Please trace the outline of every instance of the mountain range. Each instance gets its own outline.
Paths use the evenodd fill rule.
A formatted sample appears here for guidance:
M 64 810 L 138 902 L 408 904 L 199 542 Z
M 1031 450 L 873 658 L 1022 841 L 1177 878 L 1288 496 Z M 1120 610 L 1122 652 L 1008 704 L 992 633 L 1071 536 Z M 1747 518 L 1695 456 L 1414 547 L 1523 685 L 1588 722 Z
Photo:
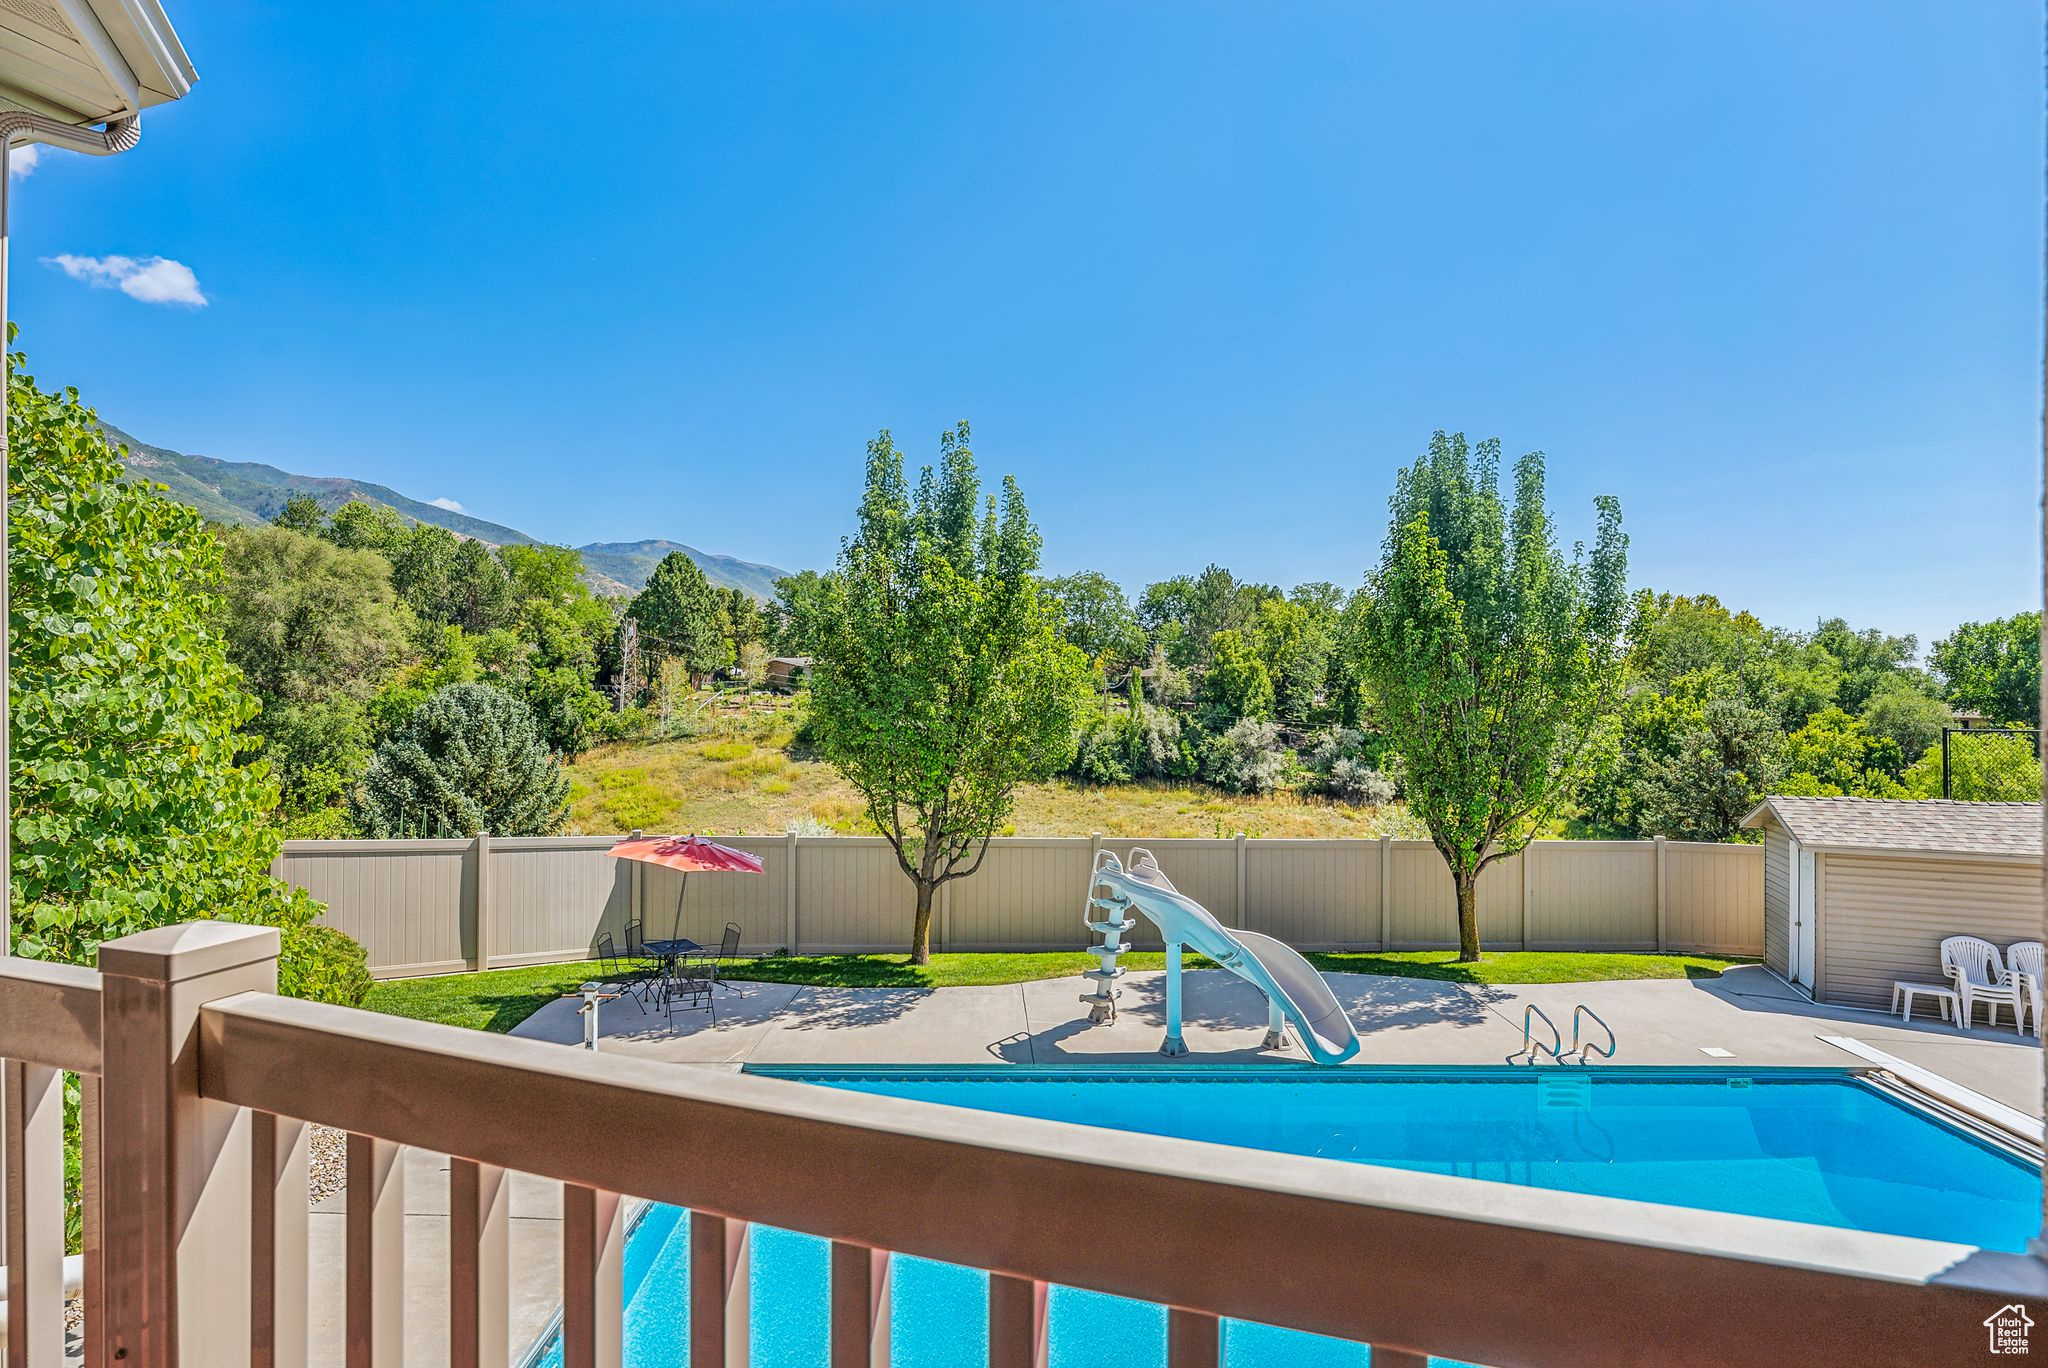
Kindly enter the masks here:
M 490 545 L 537 544 L 540 540 L 517 530 L 432 503 L 416 500 L 385 486 L 351 478 L 304 476 L 261 463 L 230 461 L 153 446 L 107 424 L 110 439 L 127 449 L 126 465 L 131 474 L 167 487 L 167 495 L 200 511 L 208 519 L 228 525 L 256 525 L 271 522 L 291 495 L 310 494 L 327 510 L 356 498 L 387 505 L 413 521 L 439 526 Z M 586 578 L 595 592 L 612 596 L 637 593 L 662 558 L 679 550 L 696 562 L 712 584 L 741 589 L 759 600 L 773 599 L 775 581 L 789 573 L 777 567 L 706 552 L 665 538 L 631 542 L 598 542 L 576 548 L 583 556 Z

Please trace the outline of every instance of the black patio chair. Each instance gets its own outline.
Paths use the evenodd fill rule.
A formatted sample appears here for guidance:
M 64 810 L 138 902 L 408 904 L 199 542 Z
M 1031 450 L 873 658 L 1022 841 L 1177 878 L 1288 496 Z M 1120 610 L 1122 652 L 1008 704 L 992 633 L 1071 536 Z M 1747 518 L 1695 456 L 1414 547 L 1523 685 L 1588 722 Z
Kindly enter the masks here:
M 723 979 L 723 970 L 726 963 L 737 959 L 743 929 L 738 923 L 730 922 L 725 926 L 719 949 L 714 962 L 714 982 L 723 983 L 737 995 L 742 995 Z
M 646 999 L 652 987 L 648 974 L 644 968 L 621 959 L 617 953 L 614 939 L 608 931 L 599 935 L 596 943 L 597 955 L 603 980 L 634 1000 L 645 1015 Z
M 716 962 L 703 959 L 686 959 L 681 961 L 666 975 L 664 1008 L 672 1020 L 674 1010 L 679 1004 L 687 1011 L 701 1006 L 709 1012 L 711 1023 L 716 1025 L 716 1012 L 713 991 L 716 984 Z

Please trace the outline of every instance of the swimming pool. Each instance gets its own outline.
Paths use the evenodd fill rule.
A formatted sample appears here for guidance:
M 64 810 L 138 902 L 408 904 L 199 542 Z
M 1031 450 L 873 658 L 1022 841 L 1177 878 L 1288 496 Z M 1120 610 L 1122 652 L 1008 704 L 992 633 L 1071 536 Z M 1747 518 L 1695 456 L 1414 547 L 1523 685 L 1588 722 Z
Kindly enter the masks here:
M 890 1068 L 749 1068 L 750 1073 L 891 1096 L 1362 1163 L 2021 1251 L 2039 1224 L 2039 1169 L 2014 1149 L 1920 1108 L 1850 1070 L 1551 1069 L 1205 1066 L 1198 1069 Z M 753 1260 L 753 1361 L 765 1368 L 825 1368 L 828 1294 L 824 1240 L 757 1228 Z M 898 1368 L 955 1368 L 986 1363 L 986 1274 L 899 1256 L 892 1280 L 892 1363 Z M 627 1241 L 626 1361 L 630 1368 L 679 1368 L 687 1362 L 687 1217 L 673 1208 L 652 1207 Z M 1078 1289 L 1054 1289 L 1050 1318 L 1053 1368 L 1157 1368 L 1164 1362 L 1165 1316 L 1160 1308 Z M 1363 1346 L 1226 1321 L 1223 1346 L 1226 1368 L 1358 1368 L 1369 1360 Z

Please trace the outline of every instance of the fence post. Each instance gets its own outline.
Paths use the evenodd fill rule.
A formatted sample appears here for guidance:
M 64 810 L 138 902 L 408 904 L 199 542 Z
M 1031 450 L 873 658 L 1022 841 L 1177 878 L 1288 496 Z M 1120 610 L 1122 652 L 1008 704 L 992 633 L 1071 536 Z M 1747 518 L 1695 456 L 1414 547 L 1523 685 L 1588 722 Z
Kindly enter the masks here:
M 1667 939 L 1667 837 L 1658 834 L 1654 839 L 1655 863 L 1655 928 L 1656 948 L 1659 953 L 1665 951 Z
M 640 860 L 628 860 L 629 899 L 626 920 L 640 923 L 640 938 L 644 942 L 647 930 L 645 923 L 642 893 L 642 873 L 644 866 Z M 637 840 L 642 838 L 642 830 L 636 828 L 631 831 L 629 839 Z M 629 946 L 629 952 L 634 948 Z
M 1378 838 L 1379 852 L 1379 949 L 1383 952 L 1392 951 L 1390 894 L 1391 886 L 1391 836 L 1384 834 Z
M 251 1115 L 239 1108 L 207 1100 L 199 1093 L 198 1014 L 207 1001 L 249 991 L 275 992 L 279 936 L 273 928 L 194 921 L 121 937 L 100 946 L 104 1055 L 102 1154 L 106 1350 L 112 1362 L 162 1368 L 210 1368 L 249 1362 L 252 1270 Z
M 1233 925 L 1238 929 L 1246 929 L 1247 857 L 1245 832 L 1239 831 L 1234 834 L 1235 882 L 1235 905 Z
M 487 832 L 479 832 L 472 841 L 472 854 L 475 870 L 471 912 L 473 931 L 474 961 L 473 968 L 480 971 L 489 968 L 494 951 L 495 917 L 491 892 L 491 838 Z
M 798 835 L 793 829 L 786 833 L 785 913 L 787 954 L 799 955 L 798 904 Z
M 1530 914 L 1533 886 L 1533 854 L 1536 847 L 1535 839 L 1531 839 L 1524 847 L 1519 858 L 1521 948 L 1525 951 L 1530 950 Z

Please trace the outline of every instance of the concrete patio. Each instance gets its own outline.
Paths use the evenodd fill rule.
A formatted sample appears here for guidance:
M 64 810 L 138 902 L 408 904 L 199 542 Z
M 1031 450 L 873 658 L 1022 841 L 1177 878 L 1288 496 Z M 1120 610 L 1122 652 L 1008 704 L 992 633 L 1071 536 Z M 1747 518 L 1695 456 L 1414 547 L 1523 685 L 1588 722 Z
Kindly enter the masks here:
M 1968 1032 L 1935 1021 L 1817 1005 L 1759 966 L 1742 966 L 1715 978 L 1501 986 L 1342 973 L 1327 976 L 1364 1039 L 1357 1061 L 1364 1064 L 1499 1064 L 1521 1051 L 1524 1008 L 1532 1003 L 1554 1019 L 1569 1041 L 1573 1008 L 1582 1002 L 1610 1024 L 1619 1040 L 1616 1063 L 1666 1065 L 1846 1066 L 1861 1062 L 1820 1037 L 1849 1036 L 2039 1118 L 2042 1113 L 2042 1051 L 2033 1036 L 1981 1025 Z M 1078 976 L 1001 986 L 934 989 L 807 987 L 737 982 L 717 993 L 716 1021 L 702 1008 L 666 1016 L 620 1000 L 602 1008 L 602 1049 L 697 1065 L 824 1063 L 1168 1065 L 1156 1052 L 1164 1032 L 1163 972 L 1130 973 L 1115 1021 L 1090 1026 Z M 1184 1007 L 1190 1056 L 1169 1066 L 1196 1069 L 1210 1062 L 1302 1059 L 1298 1046 L 1281 1053 L 1261 1051 L 1266 1013 L 1255 989 L 1221 970 L 1188 972 Z M 565 999 L 542 1008 L 513 1032 L 574 1045 L 583 1037 L 576 1001 Z

